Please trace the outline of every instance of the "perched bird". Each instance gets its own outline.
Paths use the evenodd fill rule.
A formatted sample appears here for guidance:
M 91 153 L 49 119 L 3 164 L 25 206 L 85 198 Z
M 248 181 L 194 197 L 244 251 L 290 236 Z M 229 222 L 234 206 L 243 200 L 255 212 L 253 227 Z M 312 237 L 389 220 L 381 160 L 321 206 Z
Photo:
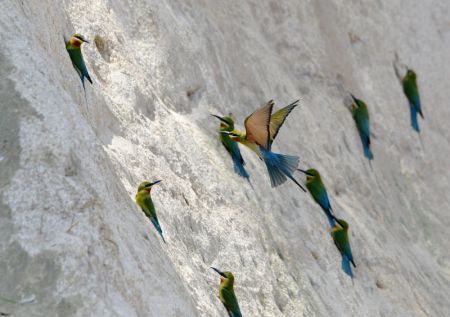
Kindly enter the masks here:
M 234 167 L 234 171 L 240 176 L 249 179 L 249 176 L 247 172 L 244 167 L 245 163 L 242 157 L 239 147 L 237 143 L 231 139 L 229 135 L 224 133 L 219 133 L 220 139 L 222 144 L 230 155 L 233 161 Z M 226 131 L 230 132 L 234 130 L 234 121 L 231 117 L 227 116 L 221 117 L 216 115 L 212 115 L 220 120 L 220 132 Z
M 351 95 L 353 99 L 354 103 L 352 104 L 351 111 L 357 127 L 361 140 L 363 146 L 364 154 L 369 160 L 373 160 L 373 154 L 370 148 L 371 143 L 370 134 L 369 115 L 367 107 L 365 103 L 361 100 L 356 98 L 355 96 Z
M 85 85 L 84 81 L 85 77 L 92 85 L 92 81 L 90 77 L 83 58 L 81 50 L 81 46 L 83 42 L 90 43 L 80 34 L 74 34 L 66 43 L 66 48 L 68 52 L 71 59 L 73 65 L 75 69 L 79 75 L 82 83 L 85 94 L 86 94 Z
M 228 313 L 229 317 L 242 317 L 236 296 L 235 295 L 233 286 L 234 282 L 234 275 L 230 272 L 222 272 L 212 266 L 211 268 L 221 275 L 219 290 L 219 298 L 225 307 Z
M 281 109 L 272 115 L 272 110 L 275 103 L 271 100 L 254 112 L 245 119 L 245 131 L 234 130 L 230 132 L 226 131 L 221 132 L 230 135 L 231 139 L 248 147 L 260 157 L 265 162 L 270 178 L 272 187 L 275 187 L 285 182 L 288 177 L 293 181 L 304 191 L 306 191 L 295 179 L 292 174 L 297 168 L 299 160 L 298 156 L 285 155 L 272 152 L 271 148 L 274 140 L 289 113 L 298 105 L 298 100 L 287 106 Z
M 155 184 L 158 184 L 162 180 L 158 180 L 151 183 L 146 181 L 141 183 L 138 188 L 136 195 L 136 201 L 137 205 L 141 208 L 144 213 L 150 220 L 158 232 L 164 242 L 165 242 L 159 222 L 156 213 L 151 197 L 150 193 L 152 188 Z
M 408 69 L 406 74 L 402 80 L 403 90 L 409 102 L 411 115 L 411 125 L 415 131 L 420 132 L 417 117 L 418 112 L 423 119 L 424 117 L 422 111 L 418 87 L 416 79 L 416 74 L 412 69 Z
M 331 205 L 329 201 L 326 189 L 322 181 L 320 174 L 317 170 L 313 169 L 309 169 L 306 171 L 299 169 L 297 169 L 305 174 L 307 179 L 305 184 L 308 190 L 316 203 L 320 205 L 328 219 L 331 228 L 335 225 L 335 217 L 332 210 Z
M 354 262 L 349 240 L 348 234 L 348 230 L 349 226 L 347 222 L 341 219 L 336 219 L 336 223 L 337 222 L 331 230 L 331 235 L 336 246 L 340 252 L 342 257 L 342 268 L 344 272 L 352 278 L 353 278 L 353 275 L 350 263 L 356 268 L 356 266 Z

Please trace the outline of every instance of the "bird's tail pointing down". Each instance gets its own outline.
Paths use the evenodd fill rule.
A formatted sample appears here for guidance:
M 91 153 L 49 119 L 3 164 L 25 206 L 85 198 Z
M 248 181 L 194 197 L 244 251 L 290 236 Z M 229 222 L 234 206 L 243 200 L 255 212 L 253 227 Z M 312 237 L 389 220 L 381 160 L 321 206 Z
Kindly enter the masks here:
M 272 187 L 276 187 L 282 184 L 289 178 L 295 183 L 304 191 L 306 191 L 298 182 L 292 175 L 297 168 L 300 159 L 296 156 L 286 155 L 275 153 L 260 147 L 260 151 L 267 168 L 270 178 Z
M 152 223 L 158 232 L 162 239 L 165 244 L 166 242 L 163 236 L 162 231 L 162 230 L 157 219 L 153 218 L 150 219 Z

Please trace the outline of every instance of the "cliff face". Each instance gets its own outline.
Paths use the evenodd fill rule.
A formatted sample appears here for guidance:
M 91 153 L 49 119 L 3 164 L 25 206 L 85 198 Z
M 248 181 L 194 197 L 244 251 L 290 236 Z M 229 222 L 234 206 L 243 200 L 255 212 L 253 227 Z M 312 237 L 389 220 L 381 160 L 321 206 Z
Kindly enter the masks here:
M 0 312 L 20 316 L 225 316 L 225 312 L 217 297 L 218 277 L 209 266 L 233 271 L 243 316 L 449 316 L 450 260 L 448 249 L 450 159 L 449 105 L 450 7 L 448 1 L 262 1 L 136 0 L 22 1 L 4 0 L 0 4 Z M 275 152 L 300 155 L 302 168 L 315 167 L 321 172 L 336 214 L 350 222 L 351 242 L 357 266 L 353 283 L 340 269 L 340 257 L 329 237 L 325 216 L 312 199 L 289 182 L 272 190 L 263 164 L 250 152 L 242 149 L 251 178 L 251 184 L 235 175 L 229 158 L 217 139 L 217 121 L 208 114 L 232 114 L 240 122 L 263 102 L 273 98 L 279 108 L 300 97 L 302 103 L 287 120 L 275 143 Z M 396 52 L 400 61 L 417 70 L 425 118 L 420 137 L 410 128 L 408 107 L 393 67 Z M 371 166 L 364 157 L 354 123 L 346 106 L 345 89 L 350 91 L 368 103 L 372 123 L 374 160 Z M 134 204 L 136 185 L 145 180 L 163 179 L 152 193 L 167 243 L 163 245 L 152 226 Z M 78 77 L 71 64 L 62 39 L 77 31 L 92 41 L 82 48 L 94 85 L 87 85 L 87 103 Z

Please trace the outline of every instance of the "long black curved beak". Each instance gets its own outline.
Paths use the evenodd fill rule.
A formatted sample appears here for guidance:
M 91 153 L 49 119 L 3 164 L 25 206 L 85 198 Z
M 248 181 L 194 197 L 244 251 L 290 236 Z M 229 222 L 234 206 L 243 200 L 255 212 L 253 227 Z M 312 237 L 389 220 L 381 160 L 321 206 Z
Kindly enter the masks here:
M 224 273 L 213 267 L 210 268 L 212 269 L 222 276 L 222 277 L 227 278 Z
M 301 169 L 296 169 L 299 171 L 305 174 L 306 175 L 311 176 L 315 176 L 311 174 L 306 171 Z
M 351 93 L 350 94 L 355 103 L 357 104 L 358 99 Z
M 337 223 L 343 228 L 345 227 L 340 220 L 341 219 L 336 218 L 333 214 L 332 216 Z
M 148 186 L 152 186 L 161 182 L 163 180 L 158 180 L 156 181 L 155 181 L 149 184 Z
M 221 117 L 217 115 L 211 114 L 210 115 L 218 119 L 227 125 L 228 125 L 228 122 L 226 121 Z

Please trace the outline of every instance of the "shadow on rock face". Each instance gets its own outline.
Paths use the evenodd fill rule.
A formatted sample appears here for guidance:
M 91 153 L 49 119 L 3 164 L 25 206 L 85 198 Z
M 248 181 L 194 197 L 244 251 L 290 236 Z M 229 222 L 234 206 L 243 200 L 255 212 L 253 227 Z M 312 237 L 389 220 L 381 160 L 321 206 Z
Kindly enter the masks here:
M 15 83 L 7 77 L 13 72 L 14 68 L 2 52 L 0 52 L 0 93 L 2 100 L 0 104 L 0 274 L 1 278 L 0 287 L 0 314 L 19 316 L 46 315 L 54 315 L 50 308 L 58 305 L 60 316 L 71 316 L 77 314 L 71 305 L 59 306 L 53 293 L 56 288 L 56 281 L 61 272 L 61 267 L 54 252 L 46 251 L 33 255 L 24 250 L 18 241 L 14 241 L 15 228 L 12 223 L 10 207 L 4 203 L 3 195 L 9 186 L 12 178 L 20 167 L 20 155 L 22 150 L 20 144 L 20 121 L 27 117 L 41 117 L 20 94 L 15 87 Z

